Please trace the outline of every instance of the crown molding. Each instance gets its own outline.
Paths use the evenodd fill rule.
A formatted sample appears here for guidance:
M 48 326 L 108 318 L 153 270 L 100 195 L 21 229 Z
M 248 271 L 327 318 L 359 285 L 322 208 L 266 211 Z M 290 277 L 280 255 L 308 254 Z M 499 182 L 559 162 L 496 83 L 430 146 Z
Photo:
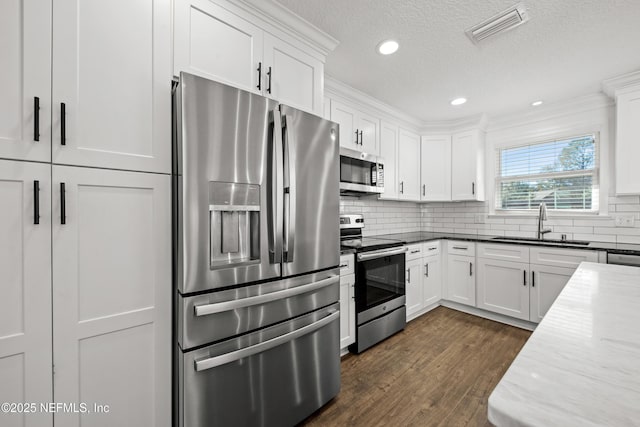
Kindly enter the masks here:
M 479 114 L 458 119 L 435 121 L 423 121 L 422 132 L 431 134 L 436 133 L 449 133 L 475 129 L 486 131 L 489 123 L 489 117 L 484 113 Z
M 338 46 L 339 41 L 294 13 L 275 0 L 235 0 L 233 3 L 256 18 L 268 24 L 276 26 L 279 30 L 299 40 L 319 51 L 322 55 L 326 56 Z
M 392 121 L 397 121 L 406 126 L 419 130 L 425 125 L 423 121 L 411 115 L 404 113 L 393 107 L 379 100 L 336 79 L 326 74 L 325 75 L 325 96 L 332 98 L 339 98 L 340 101 L 345 101 L 360 109 L 370 110 L 375 114 L 386 116 Z
M 488 123 L 487 131 L 496 131 L 542 121 L 581 113 L 594 110 L 608 108 L 615 103 L 602 92 L 598 92 L 569 99 L 541 106 L 531 110 L 522 110 L 504 115 L 495 117 L 491 117 Z
M 626 89 L 630 87 L 640 87 L 640 70 L 612 78 L 603 81 L 602 85 L 604 93 L 613 98 L 622 90 Z

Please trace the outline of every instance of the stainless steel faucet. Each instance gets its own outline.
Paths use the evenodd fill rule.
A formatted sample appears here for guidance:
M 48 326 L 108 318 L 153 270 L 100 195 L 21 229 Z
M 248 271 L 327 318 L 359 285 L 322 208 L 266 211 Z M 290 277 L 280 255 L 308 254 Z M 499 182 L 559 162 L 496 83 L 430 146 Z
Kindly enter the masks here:
M 538 222 L 537 237 L 538 240 L 543 240 L 544 234 L 548 233 L 552 231 L 550 228 L 544 229 L 543 228 L 543 221 L 548 219 L 547 218 L 547 210 L 545 202 L 541 202 L 539 206 Z

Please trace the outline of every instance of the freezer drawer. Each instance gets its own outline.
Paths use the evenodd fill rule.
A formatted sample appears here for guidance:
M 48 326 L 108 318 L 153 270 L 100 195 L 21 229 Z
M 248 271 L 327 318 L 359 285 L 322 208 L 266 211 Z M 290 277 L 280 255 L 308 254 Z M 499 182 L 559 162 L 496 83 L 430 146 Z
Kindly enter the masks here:
M 225 426 L 277 426 L 294 425 L 308 416 L 336 395 L 340 388 L 339 321 L 339 303 L 289 321 L 207 347 L 184 353 L 179 351 L 179 367 L 180 373 L 179 396 L 180 402 L 179 425 L 186 427 Z
M 230 290 L 188 297 L 178 296 L 178 341 L 181 349 L 185 350 L 228 338 L 277 323 L 327 306 L 339 301 L 339 267 L 332 270 Z

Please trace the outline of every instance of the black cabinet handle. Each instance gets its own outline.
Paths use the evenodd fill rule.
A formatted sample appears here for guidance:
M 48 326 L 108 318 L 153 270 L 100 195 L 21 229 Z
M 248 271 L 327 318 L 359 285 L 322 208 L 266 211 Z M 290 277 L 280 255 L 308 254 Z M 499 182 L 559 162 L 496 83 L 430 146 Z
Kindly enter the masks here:
M 429 264 L 428 263 L 426 264 L 425 265 L 426 272 L 425 273 L 426 277 L 429 277 Z
M 408 269 L 406 270 L 408 275 L 407 280 L 408 283 L 412 282 L 411 281 L 411 271 L 412 270 Z
M 475 195 L 475 182 L 472 182 L 472 194 Z
M 66 105 L 65 103 L 61 103 L 61 145 L 66 145 Z
M 527 272 L 526 270 L 523 270 L 523 286 L 526 286 L 526 282 Z
M 37 225 L 41 222 L 39 222 L 40 217 L 39 210 L 39 193 L 40 189 L 39 184 L 39 180 L 34 180 L 33 188 L 34 194 L 34 224 Z
M 469 264 L 469 275 L 472 276 L 473 274 L 473 264 L 471 261 Z
M 271 65 L 268 69 L 267 75 L 268 77 L 268 82 L 267 91 L 270 95 L 271 93 L 271 88 L 272 72 L 272 68 Z
M 355 142 L 358 146 L 359 142 L 358 138 L 359 132 L 358 134 L 358 129 L 356 129 L 355 134 L 356 138 Z
M 400 184 L 400 193 L 403 194 L 403 180 Z
M 426 196 L 426 186 L 427 185 L 423 184 L 423 196 Z
M 535 274 L 532 270 L 531 275 L 531 286 L 534 287 L 535 287 Z
M 63 183 L 60 183 L 60 189 L 61 209 L 61 224 L 64 225 L 66 224 L 66 200 L 65 187 L 65 183 L 61 182 Z
M 39 97 L 34 97 L 34 141 L 39 141 L 40 139 L 40 130 L 39 118 L 40 102 Z
M 258 74 L 258 79 L 257 88 L 260 92 L 261 90 L 261 80 L 262 64 L 263 63 L 259 62 L 257 70 Z
M 360 145 L 363 145 L 363 131 L 361 130 L 359 131 L 360 137 Z

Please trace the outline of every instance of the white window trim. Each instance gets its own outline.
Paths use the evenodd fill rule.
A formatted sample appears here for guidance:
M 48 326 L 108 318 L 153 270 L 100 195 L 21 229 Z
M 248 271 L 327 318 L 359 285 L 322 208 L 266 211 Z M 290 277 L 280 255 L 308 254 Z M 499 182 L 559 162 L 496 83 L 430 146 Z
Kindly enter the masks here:
M 581 211 L 549 210 L 549 214 L 555 217 L 568 219 L 601 218 L 611 218 L 608 211 L 609 179 L 609 142 L 601 126 L 586 127 L 578 127 L 556 132 L 518 139 L 507 139 L 495 142 L 489 140 L 487 150 L 487 155 L 485 159 L 486 169 L 487 188 L 487 201 L 489 205 L 489 218 L 511 218 L 515 217 L 526 218 L 537 218 L 537 212 L 530 210 L 512 210 L 496 209 L 496 198 L 495 185 L 497 172 L 495 158 L 496 150 L 506 148 L 529 145 L 547 141 L 568 139 L 581 135 L 594 134 L 598 145 L 599 155 L 597 168 L 599 184 L 599 211 Z

